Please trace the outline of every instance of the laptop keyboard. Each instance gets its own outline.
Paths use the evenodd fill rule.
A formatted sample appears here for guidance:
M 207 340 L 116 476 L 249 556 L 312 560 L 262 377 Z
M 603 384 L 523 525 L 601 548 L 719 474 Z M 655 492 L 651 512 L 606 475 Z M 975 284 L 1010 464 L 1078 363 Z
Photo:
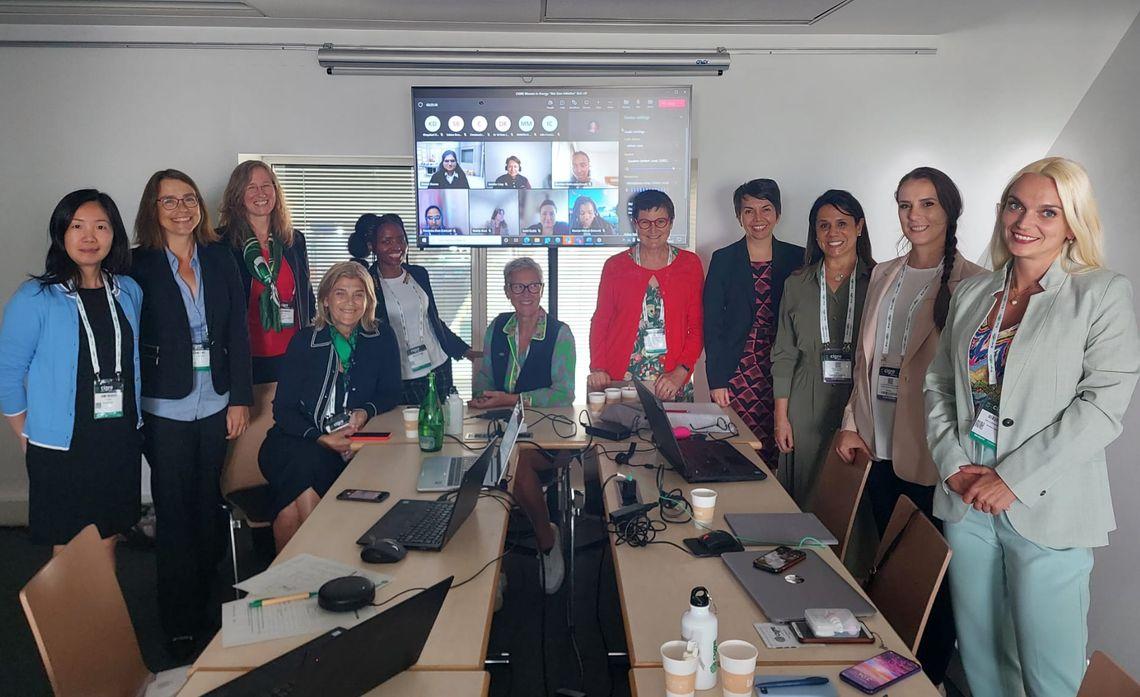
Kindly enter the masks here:
M 442 546 L 454 505 L 452 501 L 435 501 L 423 506 L 423 515 L 396 538 L 403 544 L 429 547 Z
M 460 457 L 452 457 L 450 461 L 447 481 L 449 486 L 456 486 L 460 484 L 463 474 L 465 470 L 466 458 Z

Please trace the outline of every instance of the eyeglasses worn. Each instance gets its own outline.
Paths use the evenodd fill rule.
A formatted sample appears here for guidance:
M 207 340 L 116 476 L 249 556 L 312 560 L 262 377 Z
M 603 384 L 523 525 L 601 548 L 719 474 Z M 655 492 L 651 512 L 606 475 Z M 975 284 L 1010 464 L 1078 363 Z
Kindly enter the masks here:
M 199 205 L 199 200 L 197 196 L 193 194 L 188 194 L 180 198 L 171 196 L 165 197 L 158 199 L 158 203 L 166 210 L 175 210 L 180 202 L 188 209 L 196 209 Z
M 635 221 L 638 228 L 642 230 L 649 230 L 655 227 L 658 229 L 663 229 L 669 225 L 672 221 L 668 218 L 659 218 L 654 220 L 642 219 L 638 219 Z
M 507 288 L 512 294 L 521 295 L 524 291 L 533 294 L 540 294 L 545 284 L 541 282 L 534 282 L 532 283 L 511 283 L 507 284 Z

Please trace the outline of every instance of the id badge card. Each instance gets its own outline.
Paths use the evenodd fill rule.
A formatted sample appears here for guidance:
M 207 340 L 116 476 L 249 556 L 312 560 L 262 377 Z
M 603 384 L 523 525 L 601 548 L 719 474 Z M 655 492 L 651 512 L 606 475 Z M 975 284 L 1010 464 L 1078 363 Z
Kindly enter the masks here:
M 123 416 L 123 384 L 121 378 L 97 378 L 94 382 L 94 419 L 101 419 L 119 418 Z
M 192 348 L 192 363 L 194 371 L 206 371 L 210 370 L 210 353 L 209 344 L 204 343 L 194 344 Z
M 282 328 L 290 328 L 294 326 L 295 322 L 295 308 L 289 304 L 282 303 L 279 308 L 279 317 Z
M 992 449 L 996 450 L 996 444 L 998 429 L 998 416 L 991 411 L 983 408 L 979 410 L 970 431 L 970 438 Z
M 823 380 L 828 384 L 843 384 L 852 382 L 852 359 L 850 351 L 837 349 L 826 349 L 821 353 Z
M 898 397 L 898 390 L 900 378 L 900 368 L 886 365 L 883 365 L 879 368 L 876 386 L 876 398 L 885 401 L 896 402 Z
M 655 356 L 665 354 L 667 350 L 664 328 L 650 328 L 646 330 L 644 344 L 646 355 Z
M 414 347 L 409 347 L 406 354 L 406 359 L 411 379 L 422 377 L 430 372 L 432 366 L 431 361 L 426 345 L 422 344 Z

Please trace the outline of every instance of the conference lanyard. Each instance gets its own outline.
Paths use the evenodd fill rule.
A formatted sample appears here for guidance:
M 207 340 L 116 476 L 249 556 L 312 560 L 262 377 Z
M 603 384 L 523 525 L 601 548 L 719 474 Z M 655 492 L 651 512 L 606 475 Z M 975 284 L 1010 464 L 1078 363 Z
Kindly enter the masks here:
M 428 351 L 425 339 L 426 314 L 423 304 L 423 300 L 410 279 L 409 273 L 405 272 L 401 280 L 403 284 L 411 289 L 416 298 L 417 310 L 417 316 L 420 320 L 419 335 L 416 345 L 412 346 L 409 340 L 406 316 L 402 308 L 398 292 L 392 293 L 400 318 L 401 327 L 408 345 L 406 351 L 406 363 L 409 370 L 409 379 L 417 378 L 427 374 L 431 368 L 431 358 Z
M 884 338 L 881 350 L 882 359 L 886 361 L 890 351 L 890 342 L 892 334 L 895 308 L 907 271 L 905 263 L 893 288 L 893 292 L 886 313 L 886 321 L 884 333 Z M 907 312 L 902 341 L 899 350 L 899 355 L 904 356 L 912 330 L 912 325 L 915 312 L 933 282 L 932 278 L 921 288 L 912 302 Z M 935 277 L 940 275 L 942 267 L 941 262 L 938 267 L 938 272 Z
M 996 362 L 998 338 L 1001 329 L 1012 281 L 1011 270 L 1007 268 L 1003 294 L 987 343 L 987 374 L 988 384 L 997 385 L 997 373 Z
M 827 310 L 828 306 L 828 290 L 825 272 L 825 264 L 821 262 L 819 269 L 819 318 L 821 341 L 824 346 L 830 345 L 831 340 Z M 852 345 L 854 317 L 856 302 L 856 280 L 857 266 L 851 272 L 848 284 L 848 304 L 845 324 L 843 344 L 846 347 Z
M 108 302 L 114 330 L 115 340 L 115 373 L 116 379 L 121 378 L 122 368 L 122 334 L 114 299 L 110 289 L 110 278 L 104 276 L 104 288 Z M 96 347 L 94 334 L 87 315 L 82 298 L 77 291 L 76 296 L 79 314 L 88 340 L 88 348 L 93 369 L 97 381 L 101 376 L 101 368 Z

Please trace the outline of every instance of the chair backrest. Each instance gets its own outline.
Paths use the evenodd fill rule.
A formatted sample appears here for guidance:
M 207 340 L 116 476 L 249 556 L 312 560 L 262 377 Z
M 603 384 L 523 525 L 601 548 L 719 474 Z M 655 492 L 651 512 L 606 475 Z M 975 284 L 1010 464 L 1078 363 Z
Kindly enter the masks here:
M 915 652 L 921 639 L 936 595 L 944 578 L 951 555 L 949 544 L 930 520 L 922 514 L 912 500 L 904 495 L 899 497 L 876 553 L 874 567 L 865 589 L 872 601 L 911 650 Z
M 268 431 L 273 425 L 272 405 L 276 390 L 276 383 L 266 383 L 253 386 L 254 396 L 253 405 L 250 409 L 250 419 L 246 431 L 238 438 L 230 443 L 227 457 L 223 465 L 220 484 L 221 492 L 225 496 L 233 492 L 267 484 L 258 463 L 259 451 Z
M 819 473 L 813 494 L 807 506 L 808 511 L 814 513 L 839 542 L 833 548 L 840 560 L 844 559 L 850 539 L 859 505 L 870 472 L 870 462 L 868 457 L 861 452 L 852 463 L 844 462 L 837 453 L 833 441 L 828 447 L 828 454 Z
M 115 572 L 113 561 L 94 525 L 89 525 L 74 538 L 25 585 L 19 595 L 56 697 L 137 697 L 150 679 L 150 673 L 143 661 L 132 623 Z
M 1076 697 L 1140 697 L 1140 684 L 1128 674 L 1106 654 L 1098 651 L 1094 652 Z

